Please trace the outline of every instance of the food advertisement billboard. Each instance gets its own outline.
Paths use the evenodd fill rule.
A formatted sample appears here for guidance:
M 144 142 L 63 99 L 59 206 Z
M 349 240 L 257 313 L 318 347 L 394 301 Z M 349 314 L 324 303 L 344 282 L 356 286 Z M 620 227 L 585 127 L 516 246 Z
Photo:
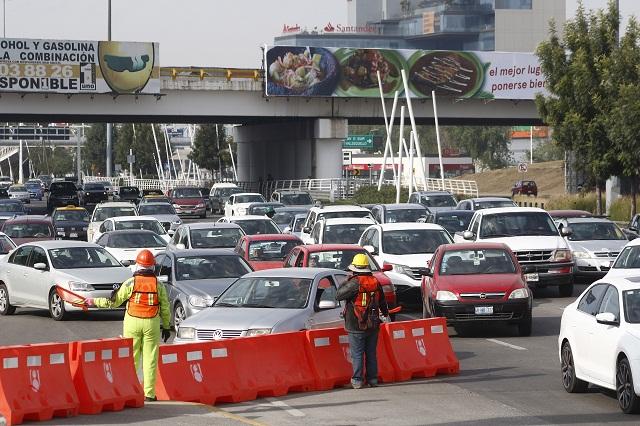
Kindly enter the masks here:
M 79 93 L 158 94 L 160 90 L 158 43 L 106 41 L 17 39 L 0 39 L 0 92 L 29 92 L 74 94 Z
M 459 98 L 533 100 L 537 92 L 545 93 L 545 80 L 538 59 L 534 54 L 498 52 L 443 51 L 300 47 L 292 46 L 275 46 L 265 49 L 266 96 L 339 97 L 343 98 L 380 97 L 376 72 L 381 74 L 382 86 L 385 97 L 393 97 L 396 90 L 405 96 L 401 73 L 402 69 L 406 70 L 410 97 L 430 99 L 432 90 L 439 96 Z

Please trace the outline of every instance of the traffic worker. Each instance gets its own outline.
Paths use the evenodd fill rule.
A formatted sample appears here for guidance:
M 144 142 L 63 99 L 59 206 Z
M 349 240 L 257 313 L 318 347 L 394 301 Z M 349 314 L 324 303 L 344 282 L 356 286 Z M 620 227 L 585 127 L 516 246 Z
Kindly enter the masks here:
M 366 382 L 371 388 L 378 385 L 377 346 L 380 321 L 390 322 L 388 307 L 385 300 L 383 289 L 378 281 L 373 275 L 369 266 L 369 260 L 366 254 L 362 253 L 355 255 L 348 269 L 354 273 L 345 283 L 338 288 L 336 298 L 338 300 L 346 300 L 346 306 L 344 312 L 345 328 L 348 333 L 353 372 L 351 383 L 354 390 L 364 387 L 363 366 L 366 362 Z
M 157 279 L 154 273 L 155 260 L 153 255 L 150 251 L 145 249 L 138 254 L 136 260 L 136 269 L 132 277 L 127 280 L 117 289 L 112 294 L 111 298 L 104 298 L 86 299 L 85 303 L 88 307 L 109 308 L 116 308 L 127 302 L 123 326 L 123 337 L 133 339 L 133 351 L 136 369 L 139 370 L 141 355 L 144 363 L 143 368 L 145 401 L 156 401 L 155 393 L 156 373 L 158 360 L 160 335 L 165 343 L 170 338 L 170 309 L 166 289 Z

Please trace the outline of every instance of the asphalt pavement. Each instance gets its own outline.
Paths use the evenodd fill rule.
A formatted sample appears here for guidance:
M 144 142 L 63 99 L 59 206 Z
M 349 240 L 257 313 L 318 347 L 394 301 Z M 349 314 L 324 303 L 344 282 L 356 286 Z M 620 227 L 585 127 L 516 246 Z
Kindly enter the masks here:
M 297 425 L 301 424 L 348 425 L 514 425 L 578 424 L 583 425 L 620 424 L 639 424 L 640 417 L 621 414 L 614 393 L 593 386 L 587 394 L 567 394 L 562 387 L 557 348 L 557 339 L 562 311 L 586 286 L 578 284 L 571 298 L 559 298 L 554 288 L 535 292 L 533 332 L 532 337 L 518 337 L 515 327 L 496 325 L 470 328 L 461 337 L 450 327 L 451 341 L 461 364 L 460 374 L 385 385 L 378 388 L 356 390 L 344 388 L 327 392 L 295 393 L 279 398 L 268 398 L 240 404 L 225 404 L 214 407 L 195 404 L 168 402 L 148 403 L 143 409 L 127 409 L 120 412 L 55 420 L 39 423 L 45 425 L 111 425 L 115 424 L 194 425 L 209 424 L 232 425 Z M 0 345 L 76 340 L 119 336 L 121 332 L 122 313 L 103 312 L 77 315 L 68 321 L 58 322 L 51 320 L 45 311 L 19 309 L 14 316 L 0 317 Z M 402 313 L 398 319 L 405 320 L 418 317 L 418 313 Z

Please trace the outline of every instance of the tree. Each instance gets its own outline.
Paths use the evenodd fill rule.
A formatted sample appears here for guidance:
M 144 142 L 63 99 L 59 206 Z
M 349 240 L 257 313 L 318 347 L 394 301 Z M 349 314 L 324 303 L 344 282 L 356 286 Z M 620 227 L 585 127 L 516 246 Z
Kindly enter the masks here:
M 52 174 L 56 176 L 63 176 L 69 173 L 75 174 L 75 149 L 59 147 L 55 148 L 47 147 L 30 147 L 29 155 L 33 169 L 36 174 Z
M 106 160 L 105 156 L 106 150 L 106 123 L 93 123 L 87 130 L 85 134 L 86 139 L 82 151 L 83 170 L 87 171 L 91 174 L 96 175 L 104 175 L 106 168 Z M 116 133 L 114 126 L 114 137 Z
M 446 129 L 447 138 L 451 139 L 472 158 L 480 163 L 482 167 L 490 169 L 497 169 L 506 167 L 511 163 L 512 159 L 509 147 L 509 127 L 483 126 L 467 126 L 463 127 L 451 127 Z
M 152 124 L 136 124 L 122 124 L 118 126 L 118 139 L 114 147 L 116 163 L 121 164 L 123 168 L 128 167 L 127 157 L 131 148 L 135 157 L 134 170 L 134 174 L 139 174 L 140 170 L 144 176 L 157 176 L 157 154 L 153 135 Z M 162 165 L 167 166 L 166 146 L 163 132 L 158 125 L 154 124 Z
M 200 167 L 211 171 L 220 170 L 222 165 L 220 156 L 219 147 L 221 148 L 220 150 L 227 148 L 227 136 L 224 126 L 215 124 L 206 124 L 198 126 L 195 135 L 193 148 L 188 158 Z
M 617 160 L 614 150 L 610 149 L 613 144 L 607 132 L 608 117 L 612 109 L 613 96 L 604 83 L 610 58 L 616 48 L 619 18 L 617 8 L 611 0 L 607 11 L 587 14 L 580 2 L 575 20 L 566 22 L 563 39 L 559 37 L 555 24 L 551 26 L 550 39 L 541 43 L 536 51 L 546 78 L 546 87 L 550 96 L 536 95 L 536 104 L 541 118 L 554 128 L 553 138 L 566 150 L 575 150 L 582 160 L 578 162 L 594 179 L 597 192 L 597 213 L 602 214 L 602 188 L 606 179 L 616 170 Z
M 555 141 L 551 140 L 552 141 L 546 141 L 535 146 L 533 150 L 533 162 L 543 162 L 559 160 L 563 160 L 565 153 L 561 146 Z M 527 149 L 525 157 L 529 158 L 531 152 Z

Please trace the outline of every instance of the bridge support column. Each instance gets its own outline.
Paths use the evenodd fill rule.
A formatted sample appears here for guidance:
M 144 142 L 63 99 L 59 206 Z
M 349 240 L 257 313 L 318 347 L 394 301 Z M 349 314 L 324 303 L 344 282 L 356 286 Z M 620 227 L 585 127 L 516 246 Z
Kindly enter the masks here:
M 313 177 L 318 179 L 331 178 L 340 178 L 342 175 L 342 141 L 347 137 L 348 127 L 348 121 L 345 119 L 326 119 L 323 118 L 315 120 L 314 126 L 314 151 L 312 163 L 312 169 Z

